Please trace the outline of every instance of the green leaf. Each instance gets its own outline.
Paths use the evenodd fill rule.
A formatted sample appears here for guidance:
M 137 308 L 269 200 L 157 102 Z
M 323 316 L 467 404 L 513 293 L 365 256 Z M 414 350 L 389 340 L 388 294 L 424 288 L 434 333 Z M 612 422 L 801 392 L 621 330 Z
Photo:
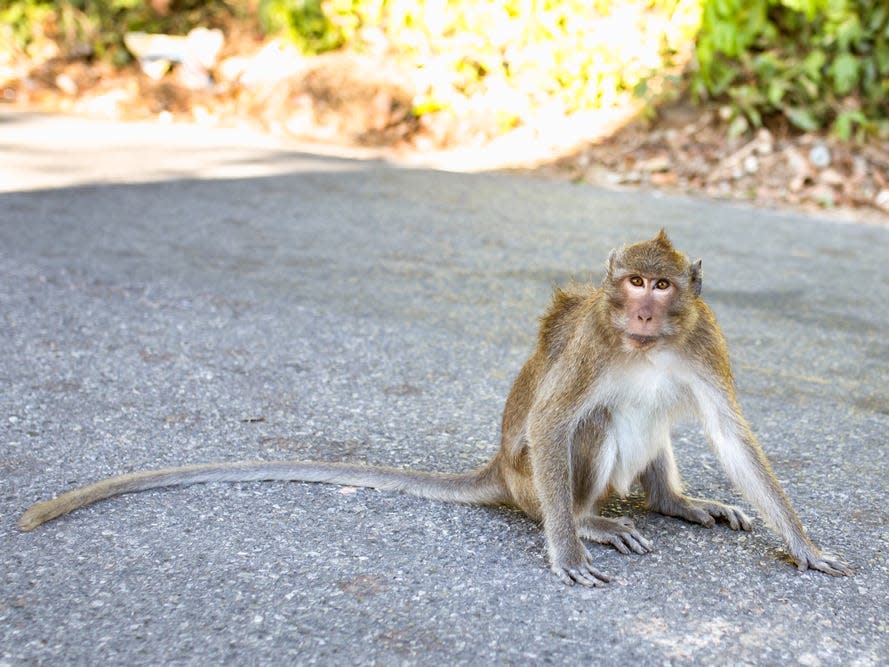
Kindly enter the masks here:
M 834 133 L 842 140 L 848 140 L 851 138 L 854 125 L 865 125 L 867 122 L 867 117 L 859 110 L 842 112 L 834 122 L 833 129 Z
M 749 127 L 749 123 L 746 117 L 742 115 L 738 115 L 730 124 L 728 131 L 728 137 L 733 138 L 737 137 L 748 131 Z
M 813 100 L 818 99 L 820 95 L 818 82 L 810 80 L 808 76 L 800 76 L 796 81 L 796 89 L 804 94 L 806 100 Z
M 821 80 L 821 70 L 827 60 L 827 56 L 823 50 L 819 49 L 813 49 L 808 55 L 803 62 L 803 68 L 810 78 L 817 80 Z
M 791 123 L 798 128 L 804 131 L 814 131 L 819 129 L 820 124 L 811 110 L 797 107 L 788 107 L 784 109 L 784 114 Z
M 767 97 L 769 104 L 775 107 L 779 107 L 782 100 L 787 89 L 785 82 L 779 79 L 772 79 L 768 85 Z
M 849 52 L 843 52 L 836 57 L 830 68 L 830 72 L 833 80 L 834 88 L 836 92 L 842 95 L 849 93 L 857 85 L 860 65 L 858 58 Z
M 878 72 L 884 75 L 889 71 L 889 43 L 882 39 L 877 41 L 874 49 L 873 56 L 876 63 Z

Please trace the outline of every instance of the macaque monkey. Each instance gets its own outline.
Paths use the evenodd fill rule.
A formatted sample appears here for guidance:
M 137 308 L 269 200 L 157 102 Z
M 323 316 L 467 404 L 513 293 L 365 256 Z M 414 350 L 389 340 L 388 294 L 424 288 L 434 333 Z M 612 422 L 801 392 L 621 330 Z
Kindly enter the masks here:
M 487 505 L 513 505 L 543 524 L 551 569 L 563 583 L 599 587 L 611 579 L 594 566 L 584 540 L 611 545 L 623 554 L 645 554 L 653 547 L 628 518 L 601 517 L 599 510 L 612 493 L 624 496 L 638 480 L 650 510 L 710 527 L 719 519 L 735 530 L 751 530 L 751 520 L 737 507 L 685 495 L 671 445 L 671 426 L 682 417 L 697 417 L 732 482 L 785 542 L 790 556 L 800 571 L 812 568 L 833 575 L 851 575 L 851 569 L 835 557 L 822 554 L 806 534 L 738 405 L 725 341 L 712 313 L 701 297 L 701 261 L 692 262 L 674 248 L 663 229 L 655 238 L 611 251 L 601 288 L 585 285 L 556 290 L 551 306 L 542 319 L 536 349 L 520 371 L 504 408 L 500 448 L 490 461 L 474 472 L 443 474 L 344 463 L 284 462 L 215 463 L 125 474 L 66 492 L 53 500 L 37 503 L 20 518 L 18 529 L 28 531 L 53 518 L 111 496 L 163 486 L 222 481 L 283 480 L 339 484 L 398 491 L 440 501 Z

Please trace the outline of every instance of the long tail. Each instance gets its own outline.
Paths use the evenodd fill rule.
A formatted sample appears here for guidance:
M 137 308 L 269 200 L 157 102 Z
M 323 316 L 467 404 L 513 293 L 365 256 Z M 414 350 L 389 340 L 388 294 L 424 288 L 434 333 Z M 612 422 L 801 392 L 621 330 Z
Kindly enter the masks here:
M 426 472 L 357 464 L 287 461 L 274 462 L 253 461 L 247 462 L 201 464 L 133 473 L 113 477 L 65 492 L 54 499 L 33 504 L 22 516 L 16 525 L 20 531 L 29 531 L 50 520 L 108 497 L 160 487 L 212 482 L 290 481 L 326 483 L 364 487 L 401 492 L 424 498 L 447 502 L 483 505 L 503 504 L 509 501 L 504 482 L 494 461 L 478 470 L 459 474 Z

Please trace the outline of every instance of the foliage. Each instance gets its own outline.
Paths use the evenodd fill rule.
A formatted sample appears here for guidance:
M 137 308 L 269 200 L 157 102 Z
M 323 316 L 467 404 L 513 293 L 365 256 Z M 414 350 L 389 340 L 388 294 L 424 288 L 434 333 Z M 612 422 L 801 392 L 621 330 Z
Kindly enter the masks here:
M 130 30 L 183 34 L 196 25 L 213 27 L 234 17 L 253 22 L 257 13 L 266 33 L 285 35 L 309 55 L 340 48 L 382 51 L 399 58 L 416 75 L 416 114 L 438 112 L 496 118 L 502 129 L 535 120 L 541 122 L 575 112 L 619 105 L 635 93 L 650 98 L 659 88 L 677 89 L 675 73 L 695 55 L 697 66 L 689 77 L 696 96 L 724 101 L 735 135 L 780 116 L 804 132 L 830 126 L 842 138 L 889 131 L 889 3 L 866 0 L 209 0 L 0 0 L 0 53 L 11 50 L 37 59 L 46 44 L 58 44 L 64 54 L 90 54 L 119 65 L 130 58 L 121 39 Z
M 795 127 L 808 132 L 829 125 L 842 139 L 872 131 L 889 132 L 887 94 L 889 90 L 889 5 L 868 0 L 706 0 L 696 50 L 699 67 L 693 78 L 697 95 L 728 99 L 734 134 L 762 125 L 766 116 L 781 114 Z
M 45 37 L 43 27 L 53 14 L 53 9 L 51 3 L 45 0 L 22 0 L 17 2 L 13 2 L 4 7 L 0 8 L 0 32 L 0 44 L 5 44 L 7 49 L 14 49 L 24 52 L 36 42 L 42 41 Z
M 319 52 L 345 44 L 357 49 L 381 43 L 414 66 L 421 92 L 415 111 L 420 114 L 444 109 L 459 110 L 469 105 L 500 118 L 505 128 L 544 110 L 551 115 L 611 106 L 627 99 L 638 85 L 664 64 L 686 52 L 698 26 L 700 10 L 697 0 L 327 0 L 264 0 L 260 7 L 267 26 L 287 33 L 307 52 Z
M 345 44 L 347 38 L 345 33 L 326 12 L 320 0 L 261 0 L 259 11 L 263 26 L 267 32 L 286 34 L 290 40 L 300 47 L 304 52 L 315 54 L 339 48 Z
M 49 42 L 57 43 L 64 55 L 91 55 L 120 65 L 131 59 L 123 44 L 123 35 L 130 31 L 161 32 L 181 34 L 198 25 L 211 27 L 224 17 L 244 15 L 248 3 L 219 0 L 206 2 L 198 0 L 173 0 L 157 3 L 163 10 L 155 10 L 152 3 L 141 0 L 18 0 L 0 3 L 0 26 L 5 26 L 6 35 L 0 31 L 0 40 L 7 42 L 7 47 L 35 58 L 40 50 Z

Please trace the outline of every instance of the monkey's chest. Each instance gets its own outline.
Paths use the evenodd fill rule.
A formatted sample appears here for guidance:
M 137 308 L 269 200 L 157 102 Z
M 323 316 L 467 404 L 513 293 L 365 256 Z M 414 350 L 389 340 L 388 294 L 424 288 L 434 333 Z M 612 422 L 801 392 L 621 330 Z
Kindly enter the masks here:
M 670 435 L 672 424 L 683 410 L 685 392 L 683 378 L 671 368 L 670 364 L 655 364 L 647 363 L 627 368 L 625 372 L 610 378 L 611 385 L 608 394 L 601 396 L 601 406 L 606 408 L 610 418 L 609 428 L 596 461 L 598 492 L 603 493 L 609 487 L 621 495 L 625 495 L 634 481 L 659 454 L 670 445 Z

